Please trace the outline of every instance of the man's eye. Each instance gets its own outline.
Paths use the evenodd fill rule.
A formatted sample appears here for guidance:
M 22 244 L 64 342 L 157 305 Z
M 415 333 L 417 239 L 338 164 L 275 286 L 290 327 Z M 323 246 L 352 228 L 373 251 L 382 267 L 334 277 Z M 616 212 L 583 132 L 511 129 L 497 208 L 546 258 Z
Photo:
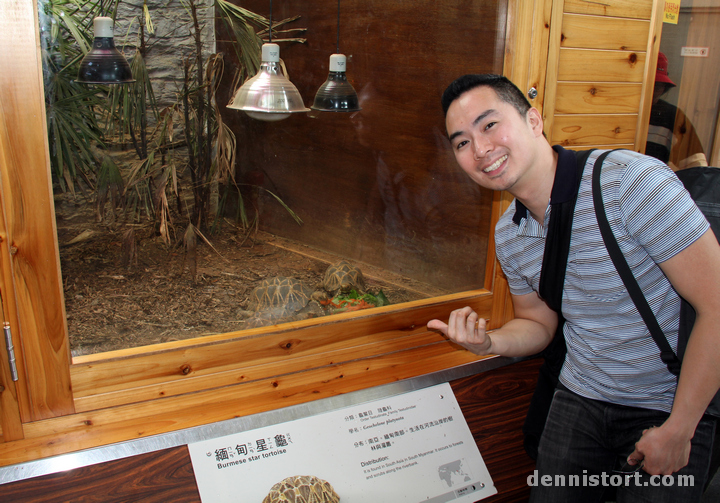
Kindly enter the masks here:
M 485 126 L 485 130 L 487 130 L 493 127 L 496 123 L 495 122 L 491 122 L 489 123 Z
M 466 144 L 469 142 L 467 140 L 463 140 L 463 141 L 458 142 L 455 148 L 459 150 L 461 148 Z

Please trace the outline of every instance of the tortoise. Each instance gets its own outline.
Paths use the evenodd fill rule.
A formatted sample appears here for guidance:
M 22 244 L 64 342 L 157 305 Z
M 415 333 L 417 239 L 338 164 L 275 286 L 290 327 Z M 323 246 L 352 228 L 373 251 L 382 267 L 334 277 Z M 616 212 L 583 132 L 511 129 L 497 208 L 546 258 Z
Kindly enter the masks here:
M 344 259 L 329 266 L 326 271 L 318 290 L 314 296 L 317 299 L 325 299 L 334 297 L 338 293 L 348 293 L 352 290 L 356 290 L 360 294 L 365 293 L 365 281 L 361 270 Z
M 243 315 L 247 316 L 245 323 L 247 328 L 260 327 L 294 319 L 301 319 L 314 313 L 321 314 L 322 310 L 318 304 L 311 300 L 313 290 L 298 279 L 281 276 L 277 276 L 263 280 L 253 289 L 249 296 L 248 311 L 240 311 Z
M 272 486 L 269 493 L 264 499 L 262 503 L 336 503 L 341 500 L 330 483 L 324 480 L 314 476 L 292 476 L 286 478 Z

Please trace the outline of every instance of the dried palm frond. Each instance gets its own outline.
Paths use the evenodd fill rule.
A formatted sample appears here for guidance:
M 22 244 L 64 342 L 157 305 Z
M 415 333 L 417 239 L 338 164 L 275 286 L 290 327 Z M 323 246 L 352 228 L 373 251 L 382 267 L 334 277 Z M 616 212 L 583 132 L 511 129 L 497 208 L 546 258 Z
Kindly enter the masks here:
M 290 215 L 298 224 L 302 224 L 303 222 L 301 218 L 276 194 L 265 188 L 261 188 L 279 202 L 280 204 Z
M 101 222 L 104 218 L 105 206 L 109 198 L 112 213 L 114 218 L 116 215 L 115 210 L 123 205 L 124 186 L 122 176 L 118 167 L 114 160 L 108 155 L 104 155 L 97 174 L 97 190 L 95 208 L 96 206 L 96 221 Z
M 215 0 L 221 16 L 236 42 L 233 46 L 240 65 L 241 74 L 239 78 L 243 80 L 249 76 L 255 75 L 260 67 L 260 56 L 259 49 L 262 41 L 256 33 L 255 27 L 268 29 L 269 20 L 265 17 L 224 0 Z
M 191 222 L 186 229 L 183 240 L 184 248 L 183 270 L 184 270 L 186 261 L 194 282 L 196 281 L 197 275 L 197 238 L 196 229 Z
M 172 242 L 172 238 L 170 235 L 170 213 L 166 193 L 162 190 L 158 207 L 155 212 L 159 215 L 159 226 L 158 231 L 164 243 L 169 246 Z
M 146 0 L 143 0 L 143 15 L 145 23 L 145 28 L 149 34 L 155 34 L 154 26 L 151 18 L 149 9 Z
M 123 266 L 129 268 L 133 265 L 137 265 L 138 258 L 137 255 L 137 245 L 135 235 L 134 227 L 130 227 L 123 232 L 122 247 L 122 257 L 121 261 Z
M 134 83 L 120 86 L 112 86 L 109 92 L 107 108 L 105 114 L 106 135 L 116 137 L 122 144 L 125 140 L 125 135 L 129 135 L 137 154 L 138 158 L 143 159 L 148 156 L 147 115 L 151 113 L 155 121 L 159 122 L 159 113 L 156 100 L 145 62 L 140 51 L 136 51 L 130 62 Z

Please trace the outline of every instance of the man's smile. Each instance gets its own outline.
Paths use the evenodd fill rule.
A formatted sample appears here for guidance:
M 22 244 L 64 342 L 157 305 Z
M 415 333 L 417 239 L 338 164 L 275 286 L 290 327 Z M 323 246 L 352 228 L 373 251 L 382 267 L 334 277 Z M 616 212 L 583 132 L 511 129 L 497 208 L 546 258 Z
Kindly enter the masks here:
M 484 174 L 485 173 L 490 173 L 498 169 L 502 164 L 508 157 L 506 153 L 491 165 L 483 169 Z

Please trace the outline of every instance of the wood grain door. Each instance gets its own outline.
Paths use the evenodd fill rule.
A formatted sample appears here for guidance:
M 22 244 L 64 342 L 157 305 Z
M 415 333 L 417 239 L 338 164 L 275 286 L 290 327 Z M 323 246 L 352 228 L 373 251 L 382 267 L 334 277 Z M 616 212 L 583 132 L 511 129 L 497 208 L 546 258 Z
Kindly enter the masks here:
M 627 148 L 644 153 L 645 143 L 659 39 L 659 29 L 664 2 L 656 0 L 609 0 L 601 3 L 584 0 L 555 0 L 550 27 L 544 111 L 545 131 L 551 144 L 560 144 L 567 148 Z
M 69 371 L 70 360 L 63 303 L 59 266 L 57 242 L 53 237 L 55 224 L 52 191 L 49 181 L 49 163 L 46 143 L 44 102 L 36 17 L 34 2 L 27 0 L 9 0 L 0 4 L 0 17 L 3 21 L 3 28 L 0 32 L 1 46 L 14 50 L 3 50 L 0 56 L 0 123 L 1 181 L 0 229 L 2 240 L 0 251 L 2 288 L 3 315 L 11 330 L 18 369 L 18 381 L 12 382 L 8 369 L 7 353 L 2 350 L 2 419 L 3 437 L 6 441 L 23 437 L 19 421 L 27 422 L 74 412 Z

